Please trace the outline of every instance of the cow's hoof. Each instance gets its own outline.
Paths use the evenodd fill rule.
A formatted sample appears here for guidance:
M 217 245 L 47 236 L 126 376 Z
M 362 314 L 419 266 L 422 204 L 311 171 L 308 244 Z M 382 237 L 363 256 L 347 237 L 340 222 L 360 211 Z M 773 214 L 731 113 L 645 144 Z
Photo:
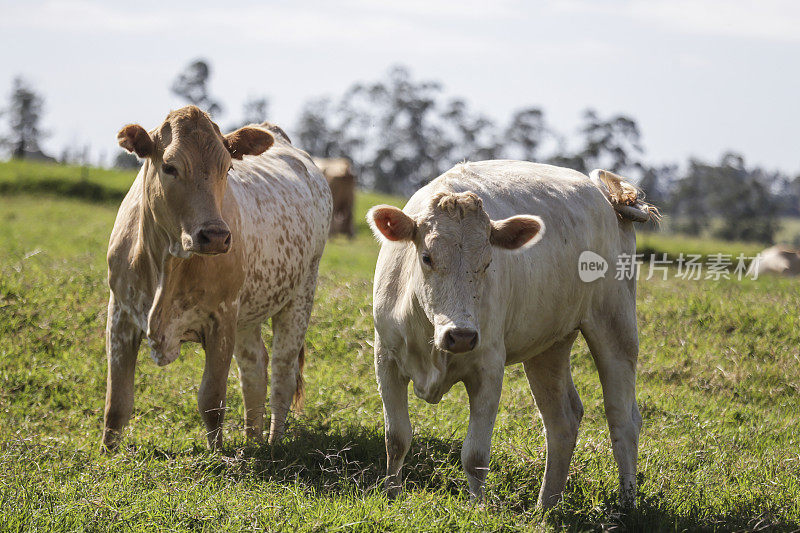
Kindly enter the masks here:
M 272 446 L 280 444 L 283 440 L 284 434 L 284 429 L 276 430 L 278 429 L 271 429 L 268 439 L 268 444 Z
M 100 453 L 105 455 L 109 455 L 112 454 L 117 451 L 117 446 L 104 443 L 101 443 L 100 449 Z
M 637 508 L 635 494 L 625 492 L 620 499 L 620 509 L 624 512 L 633 510 Z
M 483 492 L 477 493 L 470 491 L 469 496 L 470 504 L 471 504 L 480 508 L 483 508 L 485 500 L 485 496 Z
M 387 481 L 385 484 L 385 488 L 387 496 L 387 498 L 391 501 L 396 499 L 402 494 L 403 488 L 401 484 Z
M 263 432 L 256 430 L 248 428 L 245 433 L 245 437 L 247 444 L 255 446 L 262 446 L 265 442 Z
M 101 454 L 110 454 L 115 453 L 118 449 L 118 442 L 114 440 L 115 441 L 109 441 L 104 439 L 101 443 L 100 450 Z
M 551 495 L 545 496 L 540 494 L 539 498 L 536 505 L 537 508 L 543 511 L 547 511 L 553 508 L 559 504 L 562 500 L 562 493 L 549 494 Z

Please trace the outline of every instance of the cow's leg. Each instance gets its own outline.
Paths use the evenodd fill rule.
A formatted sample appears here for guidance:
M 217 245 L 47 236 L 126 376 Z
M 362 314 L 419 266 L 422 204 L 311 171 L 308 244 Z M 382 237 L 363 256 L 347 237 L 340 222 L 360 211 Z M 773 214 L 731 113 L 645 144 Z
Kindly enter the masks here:
M 583 415 L 583 407 L 572 380 L 570 368 L 570 350 L 577 336 L 575 332 L 542 353 L 524 362 L 524 366 L 527 378 L 545 427 L 546 441 L 546 462 L 544 478 L 539 495 L 537 506 L 548 508 L 560 501 L 566 483 L 571 459 L 575 448 L 579 425 Z
M 245 432 L 248 439 L 259 441 L 263 439 L 264 420 L 268 373 L 267 364 L 269 357 L 261 335 L 261 329 L 259 325 L 247 330 L 237 332 L 234 354 L 238 365 L 244 403 Z
M 284 434 L 286 420 L 293 398 L 298 397 L 302 392 L 302 379 L 300 367 L 300 358 L 304 349 L 304 341 L 311 309 L 311 302 L 302 297 L 298 297 L 287 305 L 283 310 L 272 318 L 273 338 L 271 369 L 270 402 L 271 414 L 269 444 L 278 443 Z
M 117 447 L 122 430 L 129 420 L 133 410 L 134 398 L 134 379 L 137 356 L 142 337 L 142 331 L 116 303 L 113 293 L 109 300 L 106 334 L 106 349 L 108 369 L 107 376 L 107 387 L 104 414 L 104 429 L 102 443 L 102 449 L 110 451 Z
M 395 498 L 402 490 L 402 477 L 401 472 L 405 457 L 410 447 L 412 435 L 408 409 L 408 387 L 409 379 L 401 375 L 394 360 L 388 357 L 388 354 L 381 344 L 380 337 L 376 333 L 375 340 L 375 367 L 378 386 L 383 406 L 385 429 L 385 442 L 387 462 L 387 476 L 385 482 L 385 487 L 389 498 Z
M 614 298 L 610 298 L 595 310 L 580 328 L 587 342 L 597 367 L 603 391 L 604 406 L 610 431 L 613 454 L 619 470 L 620 503 L 624 507 L 635 507 L 638 439 L 642 421 L 636 402 L 635 392 L 638 343 L 634 297 L 622 298 L 632 293 L 625 290 L 614 293 Z
M 205 355 L 205 366 L 198 394 L 198 407 L 206 428 L 209 447 L 213 449 L 219 449 L 222 445 L 222 427 L 225 413 L 226 403 L 227 380 L 235 342 L 235 329 L 236 317 L 231 315 L 218 318 L 205 333 L 203 344 Z
M 484 485 L 488 472 L 492 434 L 499 406 L 502 389 L 504 367 L 502 359 L 496 362 L 491 362 L 464 380 L 469 398 L 470 414 L 466 438 L 463 444 L 461 455 L 462 465 L 468 480 L 471 499 L 482 501 L 484 494 Z
M 304 356 L 304 342 L 312 310 L 319 260 L 318 258 L 311 266 L 308 276 L 293 299 L 278 313 L 272 317 L 273 339 L 271 368 L 270 399 L 271 417 L 269 441 L 270 445 L 281 440 L 284 432 L 286 420 L 293 398 L 299 405 L 302 400 L 303 388 L 301 363 Z

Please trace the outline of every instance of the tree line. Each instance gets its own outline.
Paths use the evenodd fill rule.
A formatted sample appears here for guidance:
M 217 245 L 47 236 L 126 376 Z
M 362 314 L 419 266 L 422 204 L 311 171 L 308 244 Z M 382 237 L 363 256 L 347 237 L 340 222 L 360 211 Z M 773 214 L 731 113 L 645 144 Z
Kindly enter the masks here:
M 394 66 L 381 80 L 355 83 L 340 96 L 313 98 L 303 106 L 296 124 L 289 129 L 297 145 L 317 157 L 348 157 L 357 169 L 361 188 L 406 196 L 460 161 L 507 158 L 552 163 L 586 173 L 595 168 L 604 168 L 636 180 L 649 199 L 671 217 L 673 230 L 695 235 L 710 233 L 722 239 L 772 242 L 782 216 L 800 216 L 800 178 L 747 165 L 743 156 L 735 153 L 722 154 L 718 161 L 689 160 L 684 164 L 651 165 L 646 161 L 641 132 L 636 120 L 623 114 L 603 116 L 593 109 L 584 110 L 577 134 L 568 137 L 550 124 L 542 107 L 526 106 L 513 111 L 504 123 L 473 109 L 463 97 L 445 97 L 441 83 L 431 80 L 416 80 L 406 66 Z M 41 152 L 39 144 L 45 133 L 40 126 L 44 99 L 19 77 L 14 82 L 7 110 L 8 133 L 0 139 L 12 157 L 22 158 Z M 224 105 L 210 93 L 211 66 L 201 58 L 190 63 L 174 80 L 170 90 L 180 98 L 209 112 L 218 122 Z M 245 124 L 262 122 L 268 118 L 269 102 L 264 95 L 247 99 L 240 120 L 220 126 L 230 130 Z M 135 166 L 139 164 L 127 154 L 120 153 L 115 162 L 119 166 Z

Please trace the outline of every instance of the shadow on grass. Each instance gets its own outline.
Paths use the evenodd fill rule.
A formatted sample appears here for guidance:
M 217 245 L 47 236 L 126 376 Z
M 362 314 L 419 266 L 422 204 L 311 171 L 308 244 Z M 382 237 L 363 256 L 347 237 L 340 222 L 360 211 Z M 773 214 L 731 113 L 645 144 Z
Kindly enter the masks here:
M 577 491 L 571 491 L 568 483 L 566 494 L 566 500 L 547 514 L 543 520 L 554 529 L 570 531 L 645 531 L 649 532 L 672 531 L 800 531 L 800 522 L 783 520 L 777 517 L 780 513 L 778 509 L 766 510 L 772 506 L 766 497 L 763 501 L 751 501 L 743 503 L 728 513 L 714 513 L 699 505 L 695 505 L 679 513 L 667 503 L 673 500 L 662 493 L 651 495 L 638 494 L 637 508 L 623 512 L 618 505 L 618 493 L 614 491 L 603 495 L 603 505 L 593 506 L 591 501 L 575 498 Z
M 220 453 L 213 453 L 199 443 L 187 450 L 175 450 L 162 447 L 155 443 L 123 446 L 129 451 L 157 460 L 175 460 L 188 455 L 197 459 L 195 467 L 208 474 L 236 480 L 248 478 L 270 483 L 279 483 L 302 487 L 310 493 L 323 494 L 348 494 L 378 490 L 382 491 L 386 464 L 383 431 L 344 423 L 324 424 L 295 419 L 289 424 L 283 441 L 276 445 L 246 443 L 241 440 L 227 441 Z M 460 458 L 461 443 L 456 439 L 438 439 L 415 435 L 405 462 L 404 475 L 406 489 L 447 490 L 453 494 L 466 496 L 466 481 L 461 473 Z
M 301 419 L 290 423 L 283 443 L 275 446 L 251 445 L 238 441 L 228 443 L 220 454 L 212 453 L 198 443 L 188 450 L 174 451 L 149 444 L 127 449 L 157 460 L 171 460 L 192 455 L 197 461 L 193 467 L 201 473 L 236 481 L 241 480 L 283 484 L 300 487 L 310 495 L 354 495 L 381 492 L 385 471 L 385 451 L 382 430 L 343 423 L 323 424 Z M 495 510 L 510 512 L 531 518 L 537 516 L 547 525 L 556 529 L 574 531 L 800 531 L 800 520 L 787 521 L 776 518 L 782 514 L 768 498 L 743 502 L 731 512 L 719 514 L 700 504 L 690 509 L 675 509 L 674 500 L 660 493 L 653 495 L 640 494 L 636 509 L 623 513 L 617 505 L 617 493 L 611 490 L 602 494 L 603 504 L 596 505 L 596 493 L 588 489 L 584 480 L 572 478 L 568 481 L 564 501 L 545 515 L 534 509 L 543 471 L 533 469 L 502 456 L 493 458 L 491 468 L 496 479 L 489 487 L 486 504 L 487 511 Z M 424 490 L 449 494 L 468 500 L 466 480 L 460 465 L 461 441 L 455 437 L 443 439 L 415 435 L 404 468 L 405 491 Z

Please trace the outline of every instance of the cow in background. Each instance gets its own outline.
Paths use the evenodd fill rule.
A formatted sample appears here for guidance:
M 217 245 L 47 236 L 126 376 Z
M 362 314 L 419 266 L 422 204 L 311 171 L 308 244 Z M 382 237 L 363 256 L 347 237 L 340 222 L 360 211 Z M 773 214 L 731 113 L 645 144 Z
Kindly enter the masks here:
M 355 235 L 353 217 L 353 211 L 355 196 L 356 177 L 351 162 L 345 158 L 314 158 L 314 162 L 322 171 L 329 184 L 333 200 L 333 214 L 330 231 L 331 235 L 343 234 L 351 238 Z
M 772 274 L 788 276 L 795 276 L 800 275 L 800 252 L 777 245 L 766 249 L 760 253 L 758 257 L 752 262 L 748 271 L 748 275 L 755 278 L 764 274 Z

